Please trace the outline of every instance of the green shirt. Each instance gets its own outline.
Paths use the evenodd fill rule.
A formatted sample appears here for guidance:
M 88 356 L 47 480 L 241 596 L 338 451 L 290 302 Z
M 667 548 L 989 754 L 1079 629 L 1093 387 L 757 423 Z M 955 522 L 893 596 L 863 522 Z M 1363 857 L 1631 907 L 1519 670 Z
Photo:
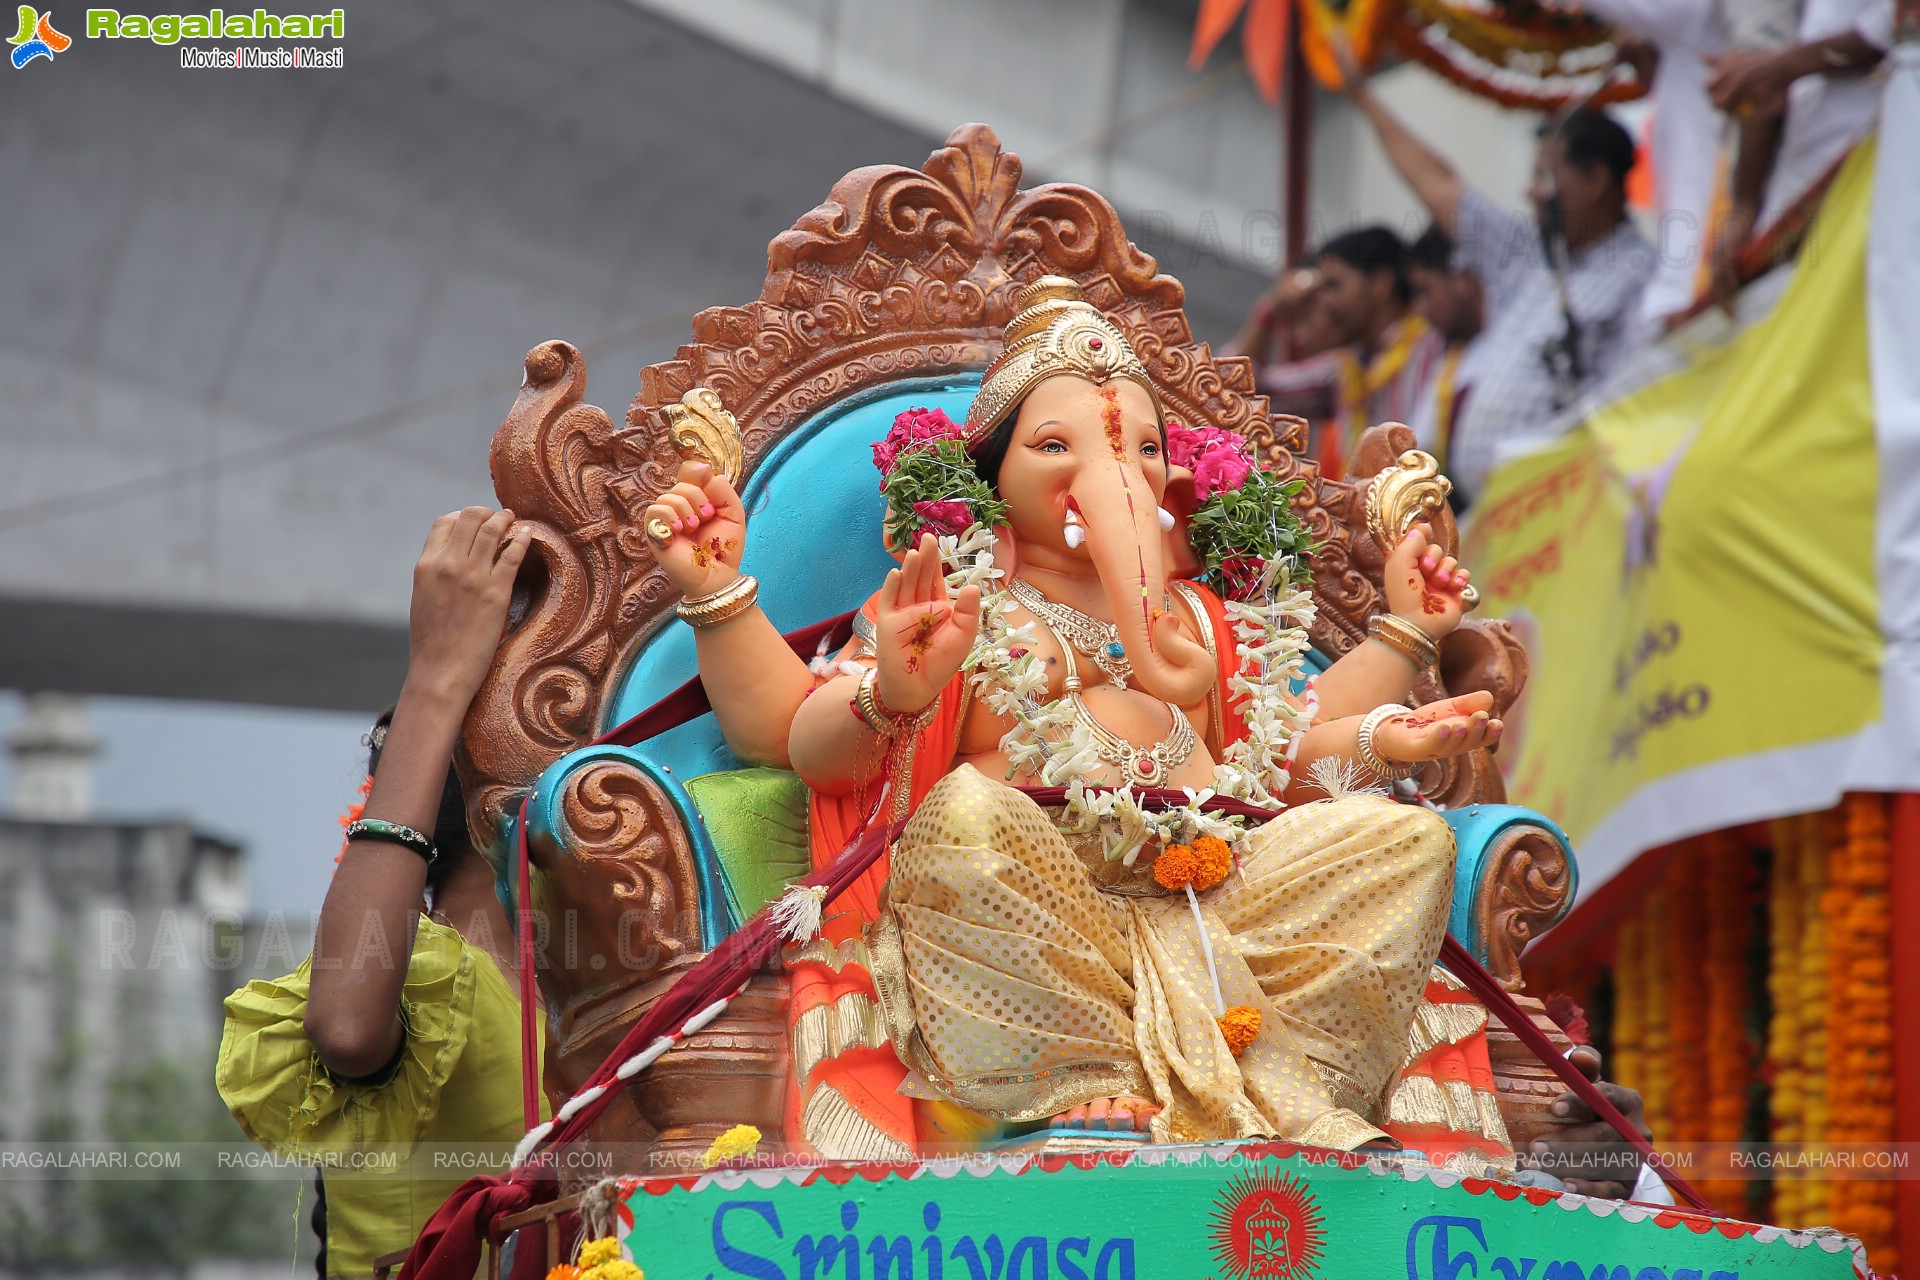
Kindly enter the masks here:
M 393 1068 L 376 1079 L 356 1081 L 333 1077 L 308 1041 L 303 1026 L 311 979 L 311 958 L 284 979 L 254 981 L 229 996 L 215 1079 L 222 1097 L 247 1137 L 276 1154 L 322 1167 L 327 1203 L 327 1274 L 331 1277 L 370 1277 L 374 1258 L 408 1247 L 431 1215 L 462 1182 L 479 1173 L 503 1173 L 523 1130 L 518 999 L 491 957 L 455 932 L 421 917 L 400 1001 L 405 1040 Z

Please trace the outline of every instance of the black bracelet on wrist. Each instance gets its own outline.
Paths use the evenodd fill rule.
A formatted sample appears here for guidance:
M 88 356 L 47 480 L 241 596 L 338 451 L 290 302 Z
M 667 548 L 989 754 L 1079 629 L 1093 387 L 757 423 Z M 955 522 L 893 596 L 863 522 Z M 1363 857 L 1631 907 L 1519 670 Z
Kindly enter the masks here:
M 401 845 L 417 854 L 431 867 L 441 854 L 431 838 L 411 827 L 378 819 L 361 818 L 350 823 L 344 832 L 348 843 L 361 839 L 379 841 Z

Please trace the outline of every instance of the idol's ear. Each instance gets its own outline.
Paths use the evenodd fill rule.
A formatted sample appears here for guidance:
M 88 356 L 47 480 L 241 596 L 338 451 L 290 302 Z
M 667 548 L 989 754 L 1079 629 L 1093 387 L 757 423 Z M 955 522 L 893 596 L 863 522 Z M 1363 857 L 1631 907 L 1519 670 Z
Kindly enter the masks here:
M 997 585 L 1003 588 L 1010 584 L 1017 575 L 1020 561 L 1018 541 L 1010 524 L 1002 524 L 994 529 L 994 544 L 992 550 L 994 567 L 1004 575 L 997 580 Z
M 1185 579 L 1196 577 L 1204 568 L 1190 541 L 1188 519 L 1198 505 L 1194 474 L 1189 468 L 1170 464 L 1162 508 L 1173 516 L 1173 526 L 1163 536 L 1163 554 L 1169 577 Z

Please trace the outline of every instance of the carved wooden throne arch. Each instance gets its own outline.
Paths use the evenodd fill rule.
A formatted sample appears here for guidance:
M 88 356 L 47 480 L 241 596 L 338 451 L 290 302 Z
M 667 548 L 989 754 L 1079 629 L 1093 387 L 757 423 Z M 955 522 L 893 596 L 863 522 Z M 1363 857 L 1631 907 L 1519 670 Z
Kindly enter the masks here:
M 741 428 L 746 474 L 809 415 L 893 380 L 981 369 L 995 356 L 1018 289 L 1042 273 L 1077 278 L 1089 300 L 1122 326 L 1155 378 L 1171 418 L 1245 433 L 1282 474 L 1307 479 L 1298 504 L 1322 546 L 1313 563 L 1321 609 L 1314 640 L 1331 657 L 1355 645 L 1381 600 L 1376 581 L 1383 557 L 1362 520 L 1359 487 L 1321 481 L 1313 464 L 1297 457 L 1303 423 L 1270 418 L 1247 361 L 1195 343 L 1182 309 L 1185 290 L 1128 240 L 1115 209 L 1091 190 L 1066 184 L 1020 190 L 1021 164 L 984 125 L 961 127 L 920 169 L 877 165 L 845 175 L 824 202 L 771 242 L 766 280 L 758 301 L 700 312 L 675 359 L 644 369 L 622 426 L 586 400 L 586 368 L 578 349 L 556 341 L 528 353 L 524 386 L 492 444 L 491 465 L 498 498 L 536 531 L 508 634 L 466 724 L 460 764 L 482 848 L 503 849 L 505 826 L 537 777 L 604 729 L 610 690 L 635 652 L 672 619 L 673 595 L 640 525 L 645 506 L 674 480 L 678 461 L 668 414 L 696 386 L 713 390 Z M 618 910 L 642 908 L 650 931 L 645 971 L 551 967 L 540 975 L 549 1011 L 567 1041 L 548 1081 L 564 1091 L 596 1062 L 583 1059 L 701 950 L 701 911 L 685 832 L 658 785 L 618 759 L 572 768 L 556 797 L 572 837 L 566 856 L 535 843 L 536 905 L 577 908 L 581 940 L 611 929 Z M 764 1080 L 736 1087 L 750 1058 L 772 1073 L 783 1050 L 765 1020 L 780 992 L 771 976 L 763 990 L 669 1059 L 702 1081 L 718 1123 L 761 1117 Z M 1444 670 L 1457 687 L 1491 687 L 1503 708 L 1524 681 L 1524 660 L 1501 624 L 1472 623 L 1449 641 Z M 608 1122 L 677 1147 L 703 1146 L 710 1133 L 681 1093 L 656 1084 Z M 1454 803 L 1502 799 L 1497 771 L 1483 758 L 1430 772 L 1424 786 Z M 1523 938 L 1565 907 L 1550 885 L 1497 929 Z M 1400 428 L 1372 433 L 1361 458 L 1377 471 L 1412 442 Z M 1530 853 L 1536 878 L 1569 874 L 1541 847 Z M 1429 679 L 1424 698 L 1445 692 Z

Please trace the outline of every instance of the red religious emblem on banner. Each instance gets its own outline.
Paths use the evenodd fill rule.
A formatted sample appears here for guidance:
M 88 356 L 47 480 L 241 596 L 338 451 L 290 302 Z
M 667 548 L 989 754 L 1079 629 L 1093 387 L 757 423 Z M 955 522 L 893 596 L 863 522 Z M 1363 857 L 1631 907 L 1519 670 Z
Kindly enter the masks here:
M 1263 1171 L 1243 1175 L 1228 1184 L 1217 1198 L 1212 1227 L 1216 1262 L 1235 1280 L 1302 1280 L 1313 1275 L 1320 1259 L 1324 1235 L 1318 1205 L 1304 1183 L 1292 1176 Z

